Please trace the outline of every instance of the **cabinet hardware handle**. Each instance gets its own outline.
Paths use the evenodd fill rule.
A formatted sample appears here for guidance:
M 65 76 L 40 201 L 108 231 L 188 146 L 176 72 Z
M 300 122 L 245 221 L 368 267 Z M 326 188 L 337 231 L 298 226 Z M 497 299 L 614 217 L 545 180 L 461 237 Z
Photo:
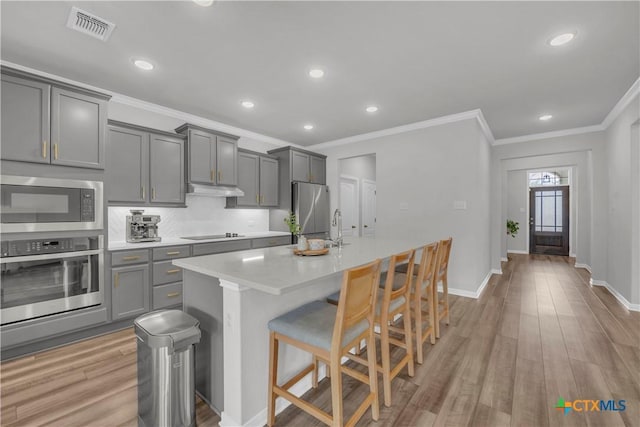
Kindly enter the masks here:
M 126 256 L 121 259 L 124 261 L 129 261 L 136 260 L 140 259 L 140 256 L 136 256 L 138 255 L 134 256 Z
M 175 274 L 180 272 L 182 270 L 178 269 L 170 269 L 172 270 L 168 270 L 167 269 L 166 274 Z
M 155 200 L 156 198 L 156 192 L 155 187 L 152 187 L 152 200 Z
M 57 160 L 59 155 L 58 145 L 56 142 L 54 145 L 54 160 Z
M 166 255 L 179 255 L 180 253 L 180 251 L 169 251 L 171 252 L 167 252 Z
M 168 293 L 167 296 L 168 298 L 172 298 L 175 297 L 180 296 L 180 292 L 171 292 L 173 293 Z
M 145 198 L 145 188 L 143 185 L 141 188 L 141 199 L 144 200 Z
M 114 279 L 114 287 L 117 288 L 118 288 L 119 284 L 119 273 L 116 273 Z
M 213 182 L 215 178 L 215 170 L 212 169 L 210 172 L 210 181 Z
M 42 147 L 42 157 L 46 159 L 47 157 L 47 141 L 45 140 L 43 140 Z
M 364 228 L 368 228 L 368 225 L 364 225 Z

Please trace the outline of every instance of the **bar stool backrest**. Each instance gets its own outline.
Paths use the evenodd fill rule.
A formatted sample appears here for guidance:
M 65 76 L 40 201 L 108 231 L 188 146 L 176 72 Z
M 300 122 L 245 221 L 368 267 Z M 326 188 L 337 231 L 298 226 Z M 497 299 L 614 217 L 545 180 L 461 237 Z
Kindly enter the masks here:
M 381 260 L 379 259 L 371 263 L 345 271 L 343 278 L 337 310 L 336 319 L 332 340 L 332 349 L 341 349 L 344 331 L 356 324 L 364 319 L 368 319 L 370 327 L 373 327 L 373 320 L 377 295 L 378 284 L 380 280 L 380 274 Z
M 401 296 L 407 296 L 411 289 L 411 282 L 413 277 L 413 273 L 415 256 L 415 250 L 411 248 L 411 250 L 393 255 L 390 259 L 389 266 L 384 288 L 383 308 L 382 313 L 386 313 L 389 303 L 393 300 Z M 395 272 L 397 265 L 407 264 L 407 273 L 404 282 L 401 287 L 394 288 L 395 277 Z
M 452 245 L 452 237 L 440 241 L 439 245 L 438 256 L 438 272 L 436 281 L 440 281 L 444 277 L 446 276 L 448 269 L 449 258 Z
M 432 282 L 437 268 L 439 244 L 439 242 L 434 242 L 427 245 L 422 248 L 421 261 L 419 265 L 418 274 L 416 282 L 416 292 L 419 293 L 421 285 L 430 282 Z

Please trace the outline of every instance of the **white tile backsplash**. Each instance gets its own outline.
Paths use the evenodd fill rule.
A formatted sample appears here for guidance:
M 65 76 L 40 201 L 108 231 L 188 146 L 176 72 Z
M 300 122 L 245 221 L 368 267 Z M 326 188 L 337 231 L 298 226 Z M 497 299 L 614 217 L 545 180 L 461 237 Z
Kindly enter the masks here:
M 157 214 L 161 216 L 161 221 L 159 225 L 159 235 L 164 238 L 174 238 L 195 235 L 220 234 L 227 232 L 245 233 L 269 231 L 269 215 L 267 209 L 225 209 L 226 199 L 221 197 L 207 197 L 187 195 L 186 208 L 143 207 L 146 214 Z M 134 207 L 108 207 L 109 242 L 124 241 L 126 237 L 126 217 Z

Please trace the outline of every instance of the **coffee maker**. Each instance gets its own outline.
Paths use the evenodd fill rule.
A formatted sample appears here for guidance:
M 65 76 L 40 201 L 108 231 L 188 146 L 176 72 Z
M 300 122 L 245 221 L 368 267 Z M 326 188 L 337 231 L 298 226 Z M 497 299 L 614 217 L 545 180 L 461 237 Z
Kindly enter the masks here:
M 127 215 L 126 236 L 126 241 L 130 243 L 147 242 L 157 242 L 161 241 L 161 237 L 158 236 L 158 224 L 161 220 L 159 215 L 143 215 L 144 210 L 131 210 L 131 215 Z

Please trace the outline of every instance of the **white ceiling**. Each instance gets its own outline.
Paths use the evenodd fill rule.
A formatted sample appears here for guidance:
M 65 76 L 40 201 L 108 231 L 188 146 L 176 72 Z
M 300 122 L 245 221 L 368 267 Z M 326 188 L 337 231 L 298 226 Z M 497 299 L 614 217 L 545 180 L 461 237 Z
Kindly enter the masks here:
M 190 1 L 102 2 L 1 2 L 1 59 L 302 145 L 309 145 L 480 108 L 497 139 L 599 124 L 640 74 L 639 2 L 218 2 L 206 9 Z M 67 16 L 73 4 L 118 25 L 107 44 L 65 28 Z M 546 43 L 554 34 L 577 30 L 576 41 L 555 49 Z M 136 69 L 130 61 L 138 57 L 149 58 L 157 67 L 149 73 Z M 315 65 L 327 72 L 322 80 L 312 80 L 307 73 Z M 243 99 L 250 99 L 257 105 L 250 112 L 239 105 Z M 375 115 L 363 112 L 366 105 L 377 104 L 381 108 Z M 536 118 L 545 112 L 555 116 L 545 123 Z M 312 132 L 301 129 L 306 122 L 316 125 Z

